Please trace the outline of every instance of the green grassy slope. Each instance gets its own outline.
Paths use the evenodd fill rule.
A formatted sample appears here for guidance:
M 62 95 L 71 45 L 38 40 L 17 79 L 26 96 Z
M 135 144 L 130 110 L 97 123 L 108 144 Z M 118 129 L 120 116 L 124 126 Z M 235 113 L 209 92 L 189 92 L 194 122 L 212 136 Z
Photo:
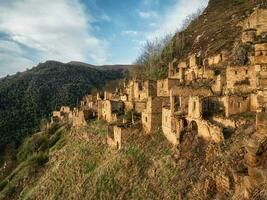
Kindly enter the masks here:
M 232 199 L 234 192 L 234 187 L 227 193 L 221 194 L 216 191 L 215 177 L 221 171 L 226 171 L 232 183 L 234 176 L 242 176 L 247 173 L 243 158 L 245 141 L 254 131 L 253 126 L 247 124 L 234 133 L 226 142 L 219 144 L 207 143 L 188 130 L 181 138 L 180 153 L 169 144 L 161 131 L 146 136 L 139 128 L 127 135 L 120 151 L 110 149 L 106 143 L 107 122 L 99 121 L 91 121 L 87 127 L 76 129 L 65 127 L 39 133 L 28 139 L 20 149 L 18 156 L 20 162 L 16 169 L 6 178 L 2 179 L 0 183 L 0 199 L 71 199 L 184 199 Z M 32 151 L 32 143 L 36 148 Z

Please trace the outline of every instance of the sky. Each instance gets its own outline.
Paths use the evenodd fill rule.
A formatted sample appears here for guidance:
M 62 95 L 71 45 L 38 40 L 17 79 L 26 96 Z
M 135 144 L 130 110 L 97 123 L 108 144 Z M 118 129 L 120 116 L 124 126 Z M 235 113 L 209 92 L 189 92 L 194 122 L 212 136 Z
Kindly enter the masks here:
M 63 62 L 79 61 L 97 65 L 110 64 L 129 64 L 133 63 L 141 51 L 142 47 L 146 41 L 156 38 L 160 38 L 177 31 L 182 25 L 184 19 L 189 15 L 195 12 L 199 9 L 207 6 L 209 0 L 0 0 L 0 77 L 13 74 L 19 71 L 23 71 L 47 60 L 55 60 Z

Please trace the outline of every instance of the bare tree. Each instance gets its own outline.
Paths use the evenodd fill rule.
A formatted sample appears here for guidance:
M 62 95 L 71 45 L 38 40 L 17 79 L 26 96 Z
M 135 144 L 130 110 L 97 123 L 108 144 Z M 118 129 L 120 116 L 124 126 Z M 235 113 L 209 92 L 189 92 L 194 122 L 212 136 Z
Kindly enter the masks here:
M 147 41 L 143 47 L 142 47 L 140 56 L 136 59 L 135 63 L 137 66 L 132 72 L 132 76 L 140 78 L 155 80 L 156 80 L 164 76 L 164 70 L 161 61 L 161 57 L 163 49 L 164 49 L 169 42 L 171 38 L 170 34 L 160 38 L 155 38 L 155 39 L 151 41 Z

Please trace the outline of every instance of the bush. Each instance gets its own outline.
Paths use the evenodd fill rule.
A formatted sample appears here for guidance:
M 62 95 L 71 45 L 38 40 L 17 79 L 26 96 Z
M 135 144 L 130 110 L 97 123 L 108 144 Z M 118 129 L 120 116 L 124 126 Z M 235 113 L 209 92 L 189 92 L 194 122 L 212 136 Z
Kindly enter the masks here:
M 7 180 L 3 180 L 0 184 L 0 191 L 2 191 L 8 183 L 8 181 Z
M 39 166 L 43 166 L 44 164 L 48 162 L 49 158 L 49 157 L 47 152 L 38 152 L 40 153 L 35 153 L 31 156 L 30 161 L 31 164 Z
M 43 119 L 42 119 L 40 123 L 39 128 L 41 131 L 46 131 L 47 129 L 47 124 L 49 123 L 47 119 L 45 118 Z
M 233 64 L 240 65 L 247 65 L 249 61 L 248 55 L 250 54 L 248 53 L 253 51 L 253 49 L 252 45 L 248 44 L 241 44 L 237 46 L 236 46 L 234 50 L 234 57 L 235 63 Z
M 32 136 L 32 137 L 25 140 L 25 141 L 20 148 L 18 153 L 17 156 L 18 161 L 22 162 L 23 161 L 24 161 L 34 153 L 39 153 L 37 152 L 45 151 L 49 146 L 49 141 L 47 135 L 43 133 L 39 134 L 36 134 Z
M 53 147 L 58 141 L 61 137 L 61 132 L 58 132 L 56 133 L 49 138 L 49 140 L 48 144 L 49 148 Z
M 53 123 L 49 129 L 48 128 L 47 133 L 51 135 L 55 133 L 60 127 L 61 126 L 57 123 Z
M 233 0 L 233 4 L 235 5 L 239 5 L 244 3 L 246 1 L 244 0 Z
M 11 197 L 15 192 L 16 191 L 16 187 L 11 183 L 8 183 L 6 186 L 7 188 L 5 192 L 5 196 L 7 197 Z

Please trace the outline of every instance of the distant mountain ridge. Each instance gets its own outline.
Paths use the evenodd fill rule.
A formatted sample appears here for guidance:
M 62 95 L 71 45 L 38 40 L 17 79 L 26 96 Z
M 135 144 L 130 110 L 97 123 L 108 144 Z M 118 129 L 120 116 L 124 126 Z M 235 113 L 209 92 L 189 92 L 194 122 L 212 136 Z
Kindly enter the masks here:
M 127 65 L 122 64 L 106 65 L 93 65 L 82 62 L 76 61 L 72 61 L 66 64 L 68 64 L 82 66 L 93 68 L 99 70 L 121 70 L 126 71 L 131 69 L 134 65 L 125 64 Z

